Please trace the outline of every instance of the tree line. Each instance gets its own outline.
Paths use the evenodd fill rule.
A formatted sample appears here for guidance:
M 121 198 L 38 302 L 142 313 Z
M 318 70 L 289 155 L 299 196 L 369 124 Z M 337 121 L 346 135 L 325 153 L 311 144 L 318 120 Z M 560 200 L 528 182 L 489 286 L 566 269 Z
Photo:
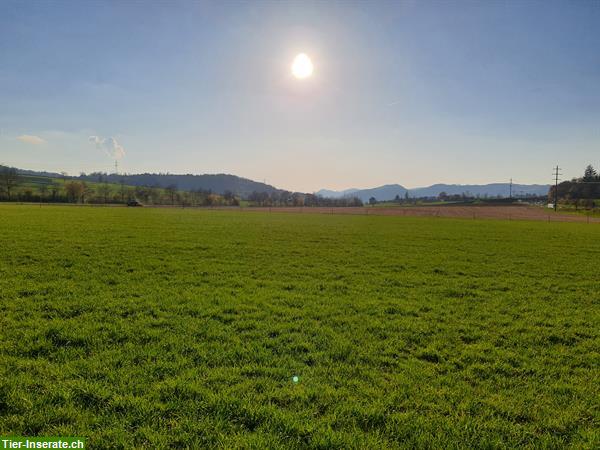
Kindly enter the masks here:
M 499 195 L 494 196 L 486 194 L 482 195 L 477 194 L 475 195 L 469 192 L 464 192 L 460 194 L 449 194 L 443 191 L 436 196 L 410 196 L 408 192 L 405 192 L 404 196 L 396 195 L 394 199 L 381 201 L 371 196 L 368 201 L 369 205 L 381 204 L 414 205 L 442 202 L 449 203 L 471 203 L 479 201 L 483 201 L 493 203 L 510 203 L 517 199 L 532 201 L 543 201 L 545 197 L 531 194 L 514 194 L 510 197 Z
M 248 196 L 247 200 L 251 205 L 260 206 L 292 206 L 296 207 L 300 206 L 315 207 L 340 207 L 363 206 L 363 202 L 358 197 L 340 198 L 333 198 L 323 197 L 313 194 L 286 191 L 268 192 L 260 192 L 254 191 Z

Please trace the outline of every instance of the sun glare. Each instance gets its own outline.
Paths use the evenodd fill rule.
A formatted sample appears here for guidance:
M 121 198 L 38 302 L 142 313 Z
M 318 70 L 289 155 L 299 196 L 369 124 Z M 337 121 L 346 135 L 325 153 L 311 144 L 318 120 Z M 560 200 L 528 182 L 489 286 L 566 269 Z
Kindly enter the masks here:
M 293 62 L 291 67 L 292 73 L 295 77 L 299 79 L 303 79 L 311 76 L 313 72 L 314 67 L 312 62 L 308 56 L 303 53 L 299 53 L 295 58 Z

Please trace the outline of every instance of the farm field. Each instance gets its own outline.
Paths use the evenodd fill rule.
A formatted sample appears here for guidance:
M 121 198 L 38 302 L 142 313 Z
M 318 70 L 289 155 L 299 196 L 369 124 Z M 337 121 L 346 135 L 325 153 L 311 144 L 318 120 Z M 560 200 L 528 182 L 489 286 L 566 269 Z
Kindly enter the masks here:
M 299 214 L 158 208 L 91 208 L 0 205 L 0 435 L 84 436 L 90 448 L 552 448 L 598 448 L 600 444 L 600 299 L 599 280 L 600 228 L 599 224 L 371 215 Z

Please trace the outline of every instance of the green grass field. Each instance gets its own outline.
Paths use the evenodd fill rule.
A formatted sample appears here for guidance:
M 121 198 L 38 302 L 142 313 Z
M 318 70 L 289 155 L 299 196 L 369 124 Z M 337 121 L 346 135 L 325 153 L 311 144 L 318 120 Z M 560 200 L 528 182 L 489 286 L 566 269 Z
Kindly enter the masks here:
M 21 181 L 15 190 L 15 192 L 23 191 L 29 188 L 30 189 L 39 190 L 40 186 L 45 186 L 49 188 L 54 184 L 63 190 L 65 183 L 73 180 L 78 181 L 77 179 L 67 178 L 56 178 L 34 175 L 21 175 Z M 120 186 L 119 184 L 111 183 L 106 184 L 110 189 L 112 195 L 118 193 Z M 89 181 L 84 182 L 91 188 L 96 189 L 101 186 L 105 183 Z M 128 188 L 132 188 L 132 186 L 127 186 Z
M 600 228 L 594 224 L 240 212 L 163 209 L 48 207 L 1 205 L 0 218 L 0 434 L 84 436 L 91 448 L 221 447 L 226 448 L 599 448 L 599 422 Z

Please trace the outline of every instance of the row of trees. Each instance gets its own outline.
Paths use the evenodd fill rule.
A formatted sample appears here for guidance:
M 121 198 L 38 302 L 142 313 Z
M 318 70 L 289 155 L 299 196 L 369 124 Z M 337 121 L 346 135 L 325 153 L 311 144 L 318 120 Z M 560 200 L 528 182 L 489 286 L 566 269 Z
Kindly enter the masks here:
M 16 169 L 2 166 L 0 166 L 0 193 L 5 195 L 9 201 L 13 198 L 16 188 L 20 184 L 21 178 Z
M 455 194 L 447 194 L 446 192 L 442 192 L 436 197 L 410 197 L 408 192 L 405 192 L 404 196 L 396 195 L 392 201 L 384 202 L 385 203 L 395 203 L 401 205 L 406 205 L 415 204 L 419 202 L 430 202 L 441 201 L 454 202 L 475 200 L 477 198 L 469 193 Z M 369 204 L 373 205 L 381 202 L 374 197 L 369 198 Z M 484 198 L 488 198 L 487 194 Z
M 250 205 L 257 206 L 295 206 L 293 207 L 303 206 L 336 207 L 363 206 L 363 202 L 358 198 L 327 198 L 311 194 L 286 191 L 282 191 L 270 193 L 264 192 L 257 192 L 255 191 L 248 196 L 248 201 Z

